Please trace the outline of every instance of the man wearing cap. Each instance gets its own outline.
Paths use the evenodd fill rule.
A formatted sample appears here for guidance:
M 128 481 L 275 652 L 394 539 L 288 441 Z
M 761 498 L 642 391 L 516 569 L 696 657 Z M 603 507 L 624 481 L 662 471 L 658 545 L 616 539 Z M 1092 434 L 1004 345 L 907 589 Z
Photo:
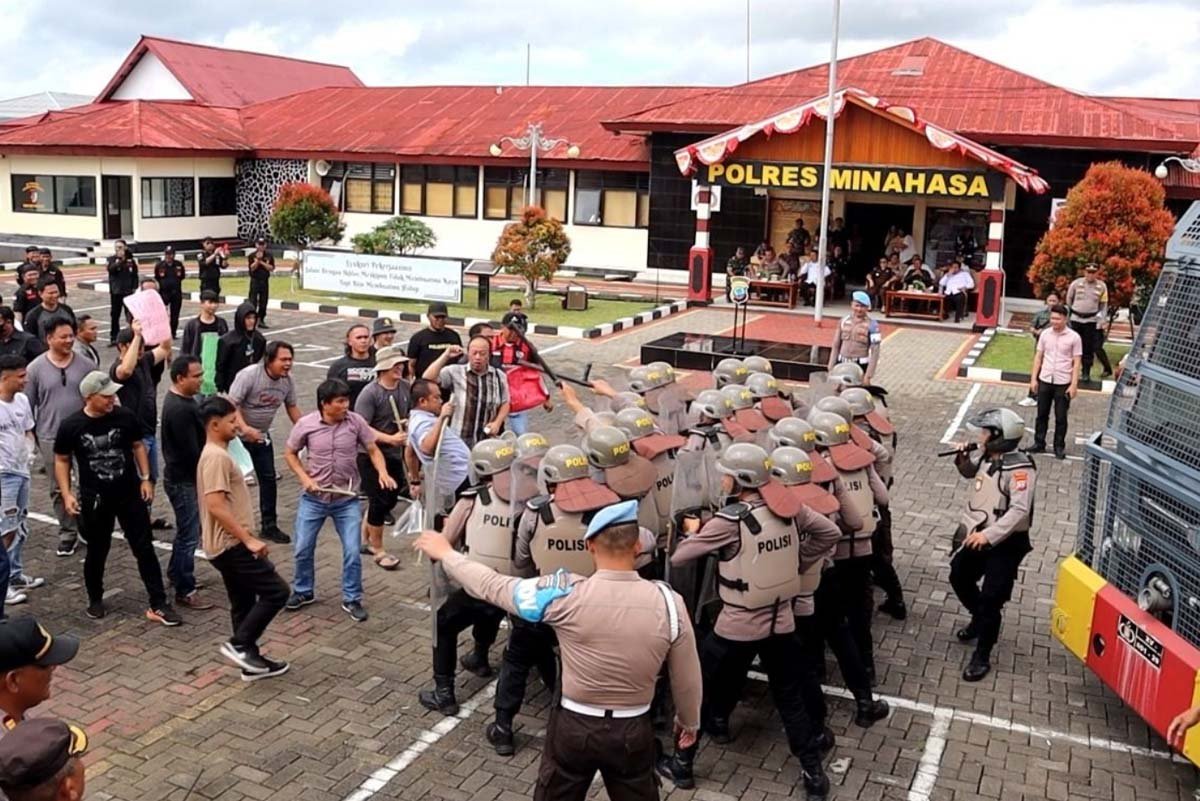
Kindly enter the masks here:
M 397 330 L 393 320 L 389 317 L 381 317 L 375 319 L 372 324 L 371 335 L 372 341 L 371 350 L 372 354 L 393 344 Z
M 107 272 L 109 284 L 110 304 L 110 347 L 115 347 L 117 338 L 121 325 L 121 317 L 123 313 L 129 318 L 128 312 L 124 308 L 124 299 L 135 291 L 138 278 L 138 263 L 128 251 L 126 242 L 119 238 L 114 244 L 114 254 L 107 259 Z
M 451 425 L 459 434 L 468 447 L 479 441 L 499 434 L 504 428 L 510 408 L 510 399 L 507 379 L 499 369 L 490 365 L 491 342 L 483 337 L 476 337 L 468 343 L 466 364 L 455 363 L 463 353 L 460 346 L 449 346 L 425 371 L 421 377 L 437 382 L 443 392 L 451 393 L 453 408 Z
M 254 306 L 257 316 L 259 329 L 268 330 L 265 319 L 268 306 L 269 286 L 269 280 L 275 269 L 275 260 L 264 238 L 260 237 L 255 240 L 255 250 L 248 256 L 249 270 L 249 292 L 248 301 Z
M 32 268 L 36 270 L 40 269 L 39 246 L 31 244 L 24 247 L 24 260 L 18 267 L 18 275 L 23 275 L 26 269 Z
M 521 362 L 541 365 L 543 369 L 548 370 L 532 343 L 526 340 L 524 322 L 527 318 L 523 313 L 508 311 L 502 319 L 500 332 L 491 338 L 492 360 L 504 371 L 508 386 L 511 407 L 506 422 L 507 428 L 517 435 L 528 433 L 528 411 L 540 405 L 547 411 L 551 411 L 553 406 L 543 373 L 529 366 L 522 366 Z
M 0 741 L 0 789 L 9 801 L 80 801 L 83 797 L 85 785 L 84 765 L 80 757 L 87 751 L 87 736 L 81 729 L 51 718 L 41 718 L 22 723 L 12 736 Z
M 524 579 L 502 575 L 456 552 L 443 535 L 426 530 L 413 545 L 433 559 L 440 560 L 449 576 L 468 592 L 530 622 L 548 624 L 557 632 L 563 664 L 561 699 L 551 713 L 534 797 L 548 801 L 584 798 L 598 770 L 613 801 L 650 801 L 659 797 L 654 772 L 655 740 L 649 712 L 657 678 L 665 664 L 669 676 L 676 709 L 675 728 L 677 738 L 685 747 L 694 744 L 698 732 L 701 683 L 693 631 L 682 599 L 665 585 L 640 579 L 633 570 L 639 547 L 636 502 L 622 502 L 597 511 L 584 536 L 585 547 L 595 562 L 595 573 L 586 579 L 562 570 L 548 576 Z
M 383 455 L 387 472 L 396 483 L 396 488 L 386 489 L 379 484 L 374 465 L 363 450 L 358 453 L 358 465 L 368 502 L 365 529 L 365 550 L 372 555 L 377 565 L 386 570 L 395 570 L 400 561 L 386 552 L 383 542 L 383 527 L 396 504 L 401 492 L 408 492 L 403 459 L 404 449 L 408 439 L 406 428 L 409 412 L 410 384 L 401 377 L 408 360 L 399 346 L 389 346 L 375 352 L 375 380 L 362 389 L 354 405 L 354 411 L 364 418 L 375 434 L 375 441 Z
M 25 314 L 41 303 L 37 286 L 40 275 L 39 267 L 35 264 L 22 264 L 18 271 L 21 282 L 16 291 L 12 308 L 14 312 L 20 315 L 23 322 Z
M 68 294 L 65 277 L 60 267 L 54 264 L 50 248 L 41 247 L 39 251 L 40 268 L 39 283 L 43 280 L 53 282 L 58 286 L 61 297 L 66 298 Z
M 1075 279 L 1068 287 L 1065 303 L 1070 310 L 1069 324 L 1072 330 L 1079 334 L 1082 344 L 1081 380 L 1090 381 L 1093 361 L 1101 347 L 1101 334 L 1108 326 L 1108 292 L 1105 282 L 1099 279 L 1099 265 L 1093 262 L 1086 265 L 1084 275 Z M 1106 364 L 1104 378 L 1112 374 L 1111 368 Z M 1101 361 L 1107 362 L 1106 354 Z
M 170 312 L 170 323 L 172 340 L 177 336 L 179 319 L 181 309 L 183 289 L 182 284 L 186 277 L 186 269 L 184 263 L 175 257 L 175 248 L 171 245 L 167 245 L 164 251 L 162 259 L 156 263 L 153 274 L 158 286 L 158 291 L 163 302 Z
M 32 617 L 20 617 L 0 622 L 0 714 L 0 739 L 24 719 L 27 712 L 50 698 L 53 674 L 56 667 L 72 660 L 78 651 L 79 639 L 71 635 L 53 636 Z
M 882 336 L 879 325 L 869 314 L 871 306 L 871 298 L 867 293 L 860 290 L 852 294 L 852 312 L 839 322 L 831 348 L 830 359 L 828 365 L 829 369 L 842 362 L 854 362 L 864 369 L 864 384 L 870 384 L 876 370 Z
M 85 613 L 92 619 L 104 618 L 104 572 L 112 540 L 114 521 L 118 519 L 149 597 L 149 606 L 144 617 L 165 626 L 178 626 L 182 620 L 166 598 L 161 569 L 152 544 L 148 504 L 154 496 L 141 424 L 133 411 L 115 405 L 121 386 L 103 371 L 91 371 L 82 379 L 78 390 L 84 401 L 83 409 L 66 418 L 59 427 L 54 441 L 55 477 L 67 511 L 79 517 L 80 529 L 88 547 L 83 569 L 89 604 Z M 73 460 L 79 470 L 79 497 L 71 492 L 70 475 Z
M 408 344 L 407 355 L 414 363 L 412 375 L 417 378 L 423 377 L 427 369 L 450 347 L 457 346 L 461 357 L 462 342 L 459 334 L 447 327 L 448 309 L 444 302 L 435 302 L 428 305 L 428 327 L 417 332 L 411 337 Z

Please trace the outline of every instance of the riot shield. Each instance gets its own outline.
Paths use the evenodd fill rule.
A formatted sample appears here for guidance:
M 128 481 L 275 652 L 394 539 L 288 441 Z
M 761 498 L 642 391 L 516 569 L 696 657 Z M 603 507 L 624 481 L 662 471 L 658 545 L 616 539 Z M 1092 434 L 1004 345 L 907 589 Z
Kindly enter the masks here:
M 439 462 L 441 458 L 442 437 L 439 437 L 432 459 L 424 466 L 424 479 L 422 483 L 422 490 L 424 509 L 424 525 L 426 529 L 441 531 L 445 517 L 453 502 L 453 490 L 447 491 L 440 486 L 445 479 L 439 480 Z M 440 608 L 445 602 L 451 590 L 451 583 L 440 562 L 430 562 L 430 574 L 431 639 L 433 647 L 437 647 L 438 632 L 437 619 Z
M 698 451 L 679 451 L 676 456 L 671 499 L 671 529 L 667 546 L 668 554 L 674 552 L 677 540 L 684 538 L 685 521 L 694 520 L 702 523 L 710 517 L 716 502 L 713 476 L 717 475 L 714 462 L 712 449 L 706 448 Z M 694 621 L 704 600 L 704 580 L 709 571 L 705 559 L 697 560 L 681 566 L 671 566 L 668 558 L 665 578 L 684 599 L 689 613 Z
M 507 472 L 509 500 L 515 513 L 518 517 L 527 502 L 537 496 L 539 492 L 537 477 L 540 455 L 515 459 Z
M 838 385 L 834 384 L 829 381 L 827 372 L 822 371 L 809 374 L 809 399 L 812 405 L 824 397 L 834 396 L 838 393 Z
M 688 429 L 686 394 L 684 388 L 677 383 L 673 383 L 651 391 L 646 395 L 647 407 L 655 417 L 658 425 L 662 432 L 666 434 L 678 434 Z

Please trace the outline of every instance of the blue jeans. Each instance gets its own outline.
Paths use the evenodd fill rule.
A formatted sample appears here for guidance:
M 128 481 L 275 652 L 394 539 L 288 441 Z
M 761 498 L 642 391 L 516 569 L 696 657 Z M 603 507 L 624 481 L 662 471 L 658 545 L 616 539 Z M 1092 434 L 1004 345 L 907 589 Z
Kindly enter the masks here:
M 196 588 L 194 569 L 194 556 L 200 535 L 199 509 L 196 485 L 190 482 L 176 482 L 167 480 L 164 487 L 175 516 L 176 531 L 167 573 L 170 581 L 174 586 L 176 597 L 184 597 L 191 594 Z
M 6 540 L 12 537 L 6 548 L 0 548 L 0 578 L 0 582 L 7 588 L 10 572 L 12 577 L 23 576 L 22 547 L 28 535 L 27 520 L 30 486 L 31 482 L 30 476 L 18 473 L 5 472 L 0 474 L 0 535 Z
M 303 491 L 299 499 L 295 524 L 294 556 L 295 560 L 293 592 L 305 595 L 314 594 L 315 575 L 314 558 L 317 536 L 326 519 L 332 519 L 342 545 L 342 593 L 344 602 L 361 602 L 363 596 L 360 551 L 361 506 L 357 498 L 346 498 L 331 502 L 324 502 Z
M 151 482 L 157 484 L 159 476 L 158 461 L 159 456 L 157 439 L 155 435 L 147 435 L 142 437 L 142 442 L 147 452 L 147 456 L 149 464 L 149 474 Z
M 241 440 L 251 458 L 256 476 L 259 490 L 259 502 L 262 534 L 267 535 L 277 528 L 276 502 L 277 494 L 277 482 L 273 446 L 270 442 L 254 443 L 247 440 Z
M 519 436 L 528 432 L 528 412 L 508 413 L 506 420 L 506 427 L 513 433 Z

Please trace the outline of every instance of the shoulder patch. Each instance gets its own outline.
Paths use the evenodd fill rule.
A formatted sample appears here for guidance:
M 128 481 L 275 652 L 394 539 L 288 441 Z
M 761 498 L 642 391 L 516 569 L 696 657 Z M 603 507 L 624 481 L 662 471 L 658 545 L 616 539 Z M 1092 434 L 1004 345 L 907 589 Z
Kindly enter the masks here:
M 748 503 L 738 502 L 726 506 L 716 512 L 716 516 L 733 521 L 740 521 L 752 512 L 752 508 Z
M 547 610 L 553 602 L 570 594 L 573 589 L 569 574 L 563 568 L 550 575 L 518 580 L 513 591 L 513 602 L 519 616 L 527 622 L 538 623 L 543 621 Z
M 1011 485 L 1014 490 L 1023 491 L 1027 489 L 1029 485 L 1030 473 L 1024 469 L 1013 471 L 1011 478 Z

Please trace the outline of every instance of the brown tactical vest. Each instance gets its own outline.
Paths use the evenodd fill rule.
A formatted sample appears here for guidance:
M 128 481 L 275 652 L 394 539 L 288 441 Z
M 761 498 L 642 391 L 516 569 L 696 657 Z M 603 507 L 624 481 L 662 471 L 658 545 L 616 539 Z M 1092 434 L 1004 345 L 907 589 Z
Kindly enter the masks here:
M 716 515 L 738 522 L 740 537 L 736 553 L 727 560 L 723 559 L 718 563 L 718 589 L 721 600 L 728 605 L 748 609 L 766 608 L 790 601 L 801 592 L 800 557 L 800 535 L 794 520 L 777 517 L 763 504 L 738 503 L 723 508 Z
M 571 513 L 563 511 L 553 501 L 552 497 L 542 497 L 529 502 L 529 506 L 539 517 L 530 542 L 531 557 L 540 574 L 546 575 L 561 569 L 583 576 L 591 576 L 595 571 L 594 561 L 585 546 L 584 536 L 587 528 L 583 521 L 583 513 Z
M 499 498 L 489 486 L 483 485 L 464 492 L 464 497 L 475 496 L 473 506 L 465 527 L 466 556 L 471 560 L 487 566 L 504 575 L 516 575 L 512 565 L 515 523 L 511 505 Z

